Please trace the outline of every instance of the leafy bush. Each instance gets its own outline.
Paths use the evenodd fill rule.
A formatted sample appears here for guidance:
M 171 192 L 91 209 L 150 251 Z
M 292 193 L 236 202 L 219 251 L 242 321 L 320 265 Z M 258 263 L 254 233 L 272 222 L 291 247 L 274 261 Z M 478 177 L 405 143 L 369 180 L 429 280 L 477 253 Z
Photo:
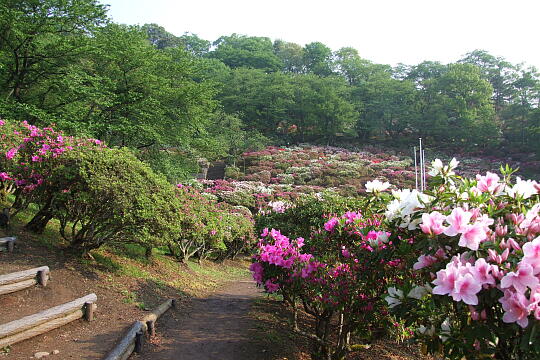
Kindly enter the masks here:
M 202 260 L 213 254 L 219 259 L 235 256 L 254 242 L 253 220 L 250 211 L 241 207 L 234 207 L 225 203 L 218 203 L 202 194 L 193 187 L 185 186 L 179 186 L 176 196 L 180 204 L 177 214 L 180 229 L 180 233 L 168 243 L 170 251 L 181 261 L 186 262 L 195 255 Z
M 358 198 L 347 198 L 335 194 L 330 191 L 320 193 L 305 195 L 299 198 L 294 202 L 294 206 L 289 207 L 282 212 L 271 212 L 260 214 L 256 217 L 256 227 L 259 234 L 265 228 L 272 229 L 278 229 L 292 238 L 302 237 L 308 239 L 314 230 L 321 229 L 325 222 L 327 217 L 334 214 L 341 214 L 350 211 L 356 211 L 365 207 L 365 200 Z
M 63 164 L 52 171 L 50 182 L 54 189 L 64 188 L 60 191 L 55 192 L 50 206 L 54 217 L 60 219 L 60 233 L 69 243 L 72 248 L 83 253 L 107 243 L 112 244 L 119 242 L 137 242 L 149 247 L 164 243 L 178 231 L 178 223 L 175 217 L 179 205 L 175 198 L 172 186 L 163 177 L 156 174 L 146 165 L 140 161 L 127 149 L 102 149 L 83 149 L 66 154 Z
M 330 218 L 308 241 L 300 237 L 293 242 L 276 230 L 265 230 L 252 266 L 255 280 L 269 292 L 279 291 L 283 296 L 285 301 L 293 310 L 293 326 L 296 331 L 314 340 L 313 359 L 342 359 L 351 348 L 351 336 L 366 338 L 388 325 L 386 306 L 381 297 L 386 291 L 386 281 L 399 272 L 400 263 L 392 258 L 394 251 L 392 243 L 388 241 L 389 233 L 381 230 L 381 216 L 365 216 L 356 212 L 346 212 L 343 216 Z M 297 304 L 302 304 L 304 311 L 314 318 L 313 325 L 305 329 L 300 329 L 296 321 Z

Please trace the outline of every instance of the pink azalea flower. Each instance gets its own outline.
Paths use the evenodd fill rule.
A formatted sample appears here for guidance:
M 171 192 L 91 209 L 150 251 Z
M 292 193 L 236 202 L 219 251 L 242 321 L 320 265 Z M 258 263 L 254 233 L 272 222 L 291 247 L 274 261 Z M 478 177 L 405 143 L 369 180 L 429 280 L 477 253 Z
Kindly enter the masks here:
M 499 183 L 500 179 L 498 175 L 494 173 L 488 172 L 487 171 L 486 176 L 482 176 L 478 174 L 476 175 L 477 183 L 477 188 L 482 192 L 487 192 L 494 193 L 497 191 L 503 190 Z
M 265 283 L 265 287 L 268 293 L 272 293 L 278 290 L 279 288 L 279 284 L 276 284 L 271 281 L 272 280 L 267 280 Z
M 0 126 L 6 125 L 4 124 L 6 123 L 2 120 L 0 120 Z
M 489 273 L 493 270 L 498 270 L 498 267 L 495 265 L 491 265 L 486 262 L 484 258 L 479 258 L 475 263 L 473 274 L 474 278 L 481 284 L 495 285 L 495 278 Z
M 435 211 L 430 214 L 424 213 L 422 216 L 422 224 L 419 225 L 423 232 L 430 235 L 438 235 L 444 232 L 447 228 L 442 225 L 446 217 L 440 213 Z
M 454 301 L 462 301 L 469 305 L 478 305 L 478 299 L 476 294 L 482 289 L 481 284 L 469 273 L 456 279 L 453 290 L 450 294 Z
M 253 278 L 258 284 L 262 283 L 263 277 L 263 273 L 264 269 L 262 265 L 260 263 L 256 262 L 251 264 L 249 269 L 253 274 Z
M 10 160 L 13 159 L 16 154 L 18 150 L 15 148 L 14 148 L 10 149 L 10 150 L 6 152 L 6 158 Z
M 502 278 L 501 283 L 501 288 L 508 288 L 512 286 L 520 293 L 524 293 L 528 286 L 532 291 L 539 285 L 539 281 L 537 277 L 533 275 L 533 270 L 532 266 L 526 263 L 520 263 L 517 272 L 509 272 Z
M 332 232 L 337 224 L 338 224 L 338 219 L 334 217 L 324 224 L 324 229 L 329 232 Z
M 523 294 L 514 292 L 507 289 L 504 293 L 504 297 L 500 298 L 499 301 L 502 305 L 504 311 L 503 320 L 505 323 L 509 323 L 516 322 L 523 328 L 527 327 L 528 323 L 529 307 L 529 302 Z
M 444 234 L 450 236 L 454 236 L 467 230 L 467 226 L 472 216 L 472 213 L 465 211 L 461 208 L 456 208 L 452 210 L 451 214 L 446 217 L 446 221 L 451 225 L 444 230 Z
M 481 241 L 485 240 L 487 237 L 484 227 L 479 223 L 472 225 L 467 225 L 464 230 L 460 238 L 458 245 L 464 247 L 466 247 L 472 250 L 478 250 L 479 245 Z
M 432 283 L 436 285 L 433 289 L 433 294 L 441 295 L 445 295 L 449 294 L 453 291 L 456 280 L 459 276 L 459 271 L 457 266 L 452 262 L 447 264 L 446 268 L 437 272 L 437 277 Z
M 413 265 L 413 269 L 415 270 L 419 270 L 425 267 L 426 267 L 430 266 L 438 261 L 438 259 L 437 258 L 430 255 L 421 255 L 418 259 L 418 261 Z
M 540 236 L 532 241 L 525 243 L 522 248 L 523 248 L 524 256 L 520 264 L 529 264 L 533 269 L 533 274 L 536 275 L 540 273 Z
M 5 172 L 0 172 L 0 180 L 4 181 L 9 180 L 11 179 L 9 175 Z

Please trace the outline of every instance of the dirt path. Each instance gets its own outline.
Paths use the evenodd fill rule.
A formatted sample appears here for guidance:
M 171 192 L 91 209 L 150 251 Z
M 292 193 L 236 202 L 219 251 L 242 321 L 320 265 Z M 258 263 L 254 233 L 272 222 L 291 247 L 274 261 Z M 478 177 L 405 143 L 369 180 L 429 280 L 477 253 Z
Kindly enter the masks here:
M 142 354 L 132 357 L 136 359 L 153 360 L 174 360 L 178 359 L 187 360 L 205 360 L 216 359 L 223 360 L 266 359 L 270 355 L 261 343 L 251 338 L 249 334 L 255 330 L 257 325 L 255 320 L 249 317 L 249 311 L 254 300 L 262 294 L 256 287 L 254 282 L 246 280 L 232 283 L 207 298 L 194 299 L 192 306 L 181 310 L 165 314 L 157 325 L 158 334 L 152 344 L 146 345 Z

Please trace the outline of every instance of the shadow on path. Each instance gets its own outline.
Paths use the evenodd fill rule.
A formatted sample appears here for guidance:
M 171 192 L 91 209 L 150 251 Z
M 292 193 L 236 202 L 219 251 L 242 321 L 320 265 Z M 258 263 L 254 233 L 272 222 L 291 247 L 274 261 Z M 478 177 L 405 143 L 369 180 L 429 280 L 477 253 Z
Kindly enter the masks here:
M 158 335 L 152 344 L 146 345 L 142 354 L 134 357 L 138 359 L 153 360 L 181 359 L 186 360 L 202 360 L 219 359 L 224 360 L 265 359 L 265 352 L 264 346 L 249 338 L 248 334 L 256 327 L 255 321 L 249 317 L 249 312 L 254 300 L 262 294 L 253 281 L 239 281 L 228 285 L 210 297 L 199 299 L 194 299 L 192 304 L 189 308 L 165 314 L 156 325 Z

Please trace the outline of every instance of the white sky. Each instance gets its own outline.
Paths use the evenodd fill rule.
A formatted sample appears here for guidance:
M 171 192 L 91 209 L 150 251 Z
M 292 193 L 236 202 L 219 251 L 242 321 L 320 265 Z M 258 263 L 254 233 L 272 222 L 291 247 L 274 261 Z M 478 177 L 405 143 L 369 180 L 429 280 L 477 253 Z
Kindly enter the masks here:
M 540 0 L 318 0 L 113 0 L 98 0 L 110 6 L 109 14 L 116 23 L 133 24 L 157 23 L 175 35 L 191 32 L 206 40 L 214 41 L 220 36 L 235 33 L 252 36 L 266 36 L 273 40 L 279 39 L 304 45 L 309 42 L 320 41 L 334 50 L 347 46 L 355 47 L 361 56 L 374 62 L 395 65 L 400 62 L 412 65 L 428 60 L 446 63 L 456 61 L 468 52 L 478 49 L 483 49 L 496 56 L 501 56 L 513 63 L 523 63 L 540 68 Z

